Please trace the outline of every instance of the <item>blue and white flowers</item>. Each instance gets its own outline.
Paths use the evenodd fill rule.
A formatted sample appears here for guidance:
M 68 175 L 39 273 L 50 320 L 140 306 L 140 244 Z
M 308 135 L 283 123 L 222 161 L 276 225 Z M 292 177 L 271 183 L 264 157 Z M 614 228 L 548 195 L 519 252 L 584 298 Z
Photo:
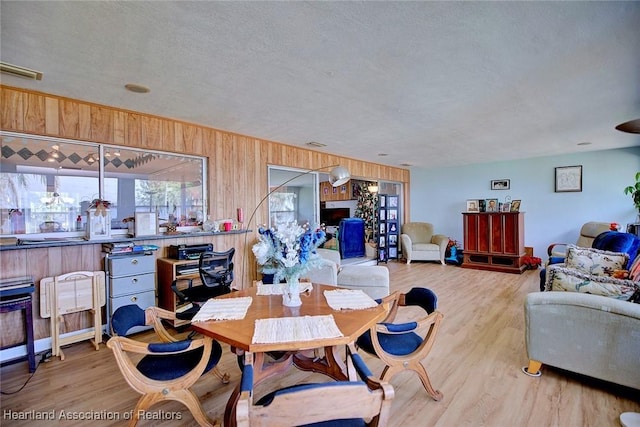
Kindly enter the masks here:
M 300 226 L 295 221 L 270 229 L 259 227 L 258 243 L 254 244 L 252 250 L 263 274 L 274 274 L 274 283 L 278 283 L 283 279 L 287 280 L 299 278 L 317 264 L 321 258 L 316 252 L 316 248 L 324 242 L 326 237 L 324 231 L 319 230 L 312 231 L 308 225 Z

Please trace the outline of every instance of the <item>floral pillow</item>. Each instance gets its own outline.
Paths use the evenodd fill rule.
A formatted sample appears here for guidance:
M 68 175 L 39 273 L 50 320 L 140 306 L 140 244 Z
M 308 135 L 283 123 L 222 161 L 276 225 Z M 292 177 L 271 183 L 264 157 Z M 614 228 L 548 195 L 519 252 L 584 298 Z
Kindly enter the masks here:
M 574 269 L 586 274 L 601 276 L 611 276 L 615 270 L 620 270 L 624 269 L 628 261 L 628 254 L 619 252 L 613 252 L 590 248 L 585 248 L 572 245 L 568 245 L 567 257 L 565 262 L 567 268 Z
M 546 291 L 557 291 L 578 292 L 617 298 L 617 299 L 628 300 L 631 295 L 639 288 L 637 283 L 630 280 L 624 280 L 616 279 L 606 276 L 598 276 L 585 274 L 576 270 L 553 265 L 548 268 L 548 279 L 546 285 Z

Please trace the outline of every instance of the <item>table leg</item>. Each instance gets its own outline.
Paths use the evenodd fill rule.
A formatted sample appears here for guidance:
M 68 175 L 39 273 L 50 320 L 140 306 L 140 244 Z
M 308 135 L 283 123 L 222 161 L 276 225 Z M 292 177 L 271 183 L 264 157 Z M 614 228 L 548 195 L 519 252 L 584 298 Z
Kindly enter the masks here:
M 336 358 L 335 356 L 336 347 L 334 346 L 324 347 L 324 357 L 310 357 L 306 356 L 301 353 L 297 353 L 294 355 L 293 362 L 298 369 L 305 371 L 310 371 L 326 375 L 338 381 L 344 381 L 348 380 L 345 362 L 340 358 Z

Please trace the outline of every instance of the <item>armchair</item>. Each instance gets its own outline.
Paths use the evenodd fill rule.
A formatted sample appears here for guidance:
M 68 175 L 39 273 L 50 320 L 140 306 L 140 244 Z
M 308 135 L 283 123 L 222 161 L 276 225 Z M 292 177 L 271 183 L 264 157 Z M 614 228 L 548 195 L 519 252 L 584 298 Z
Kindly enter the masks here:
M 221 374 L 216 367 L 221 357 L 222 351 L 220 344 L 209 337 L 191 340 L 176 341 L 162 325 L 161 319 L 175 320 L 174 313 L 155 307 L 150 307 L 144 310 L 134 304 L 120 307 L 112 314 L 111 327 L 114 335 L 106 344 L 113 351 L 118 366 L 127 383 L 137 392 L 143 395 L 136 404 L 129 426 L 135 426 L 141 414 L 155 404 L 167 400 L 179 401 L 187 407 L 200 426 L 213 426 L 214 424 L 205 413 L 198 398 L 190 388 L 206 371 L 213 370 L 225 384 L 229 382 L 229 374 Z M 137 341 L 123 336 L 132 326 L 153 325 L 161 342 L 150 343 Z
M 412 260 L 433 261 L 439 261 L 443 266 L 445 263 L 445 257 L 447 246 L 449 240 L 448 236 L 440 234 L 434 234 L 433 225 L 425 222 L 409 222 L 402 225 L 402 232 L 401 237 L 402 251 L 409 265 Z
M 580 230 L 579 236 L 575 245 L 581 247 L 585 247 L 587 248 L 592 247 L 594 240 L 599 234 L 610 230 L 611 224 L 612 223 L 598 222 L 591 221 L 593 222 L 588 222 L 583 225 Z M 548 264 L 563 263 L 566 256 L 568 243 L 552 243 L 547 247 L 548 260 Z
M 245 360 L 240 387 L 241 395 L 236 407 L 236 419 L 238 427 L 282 427 L 303 425 L 324 426 L 385 426 L 389 422 L 390 412 L 394 391 L 392 386 L 373 377 L 370 371 L 360 356 L 350 345 L 347 349 L 347 361 L 349 381 L 326 382 L 311 384 L 302 384 L 278 390 L 263 397 L 254 403 L 253 398 L 253 367 L 251 363 L 251 353 L 245 353 Z
M 433 388 L 425 368 L 421 362 L 428 354 L 432 348 L 443 317 L 442 313 L 436 310 L 437 302 L 437 296 L 429 289 L 415 287 L 405 294 L 398 294 L 397 292 L 382 300 L 382 304 L 388 305 L 389 309 L 387 317 L 383 322 L 376 325 L 357 339 L 356 343 L 359 348 L 383 361 L 386 365 L 382 372 L 381 380 L 390 379 L 396 374 L 405 370 L 412 370 L 419 376 L 425 390 L 434 400 L 439 401 L 443 396 L 441 392 Z M 403 323 L 393 323 L 399 307 L 416 306 L 423 309 L 427 315 L 416 321 Z
M 389 272 L 386 266 L 372 266 L 350 265 L 342 266 L 340 254 L 336 250 L 320 249 L 315 250 L 323 258 L 320 266 L 313 269 L 307 273 L 305 278 L 310 280 L 314 283 L 326 284 L 351 289 L 360 289 L 374 299 L 386 297 L 389 293 Z

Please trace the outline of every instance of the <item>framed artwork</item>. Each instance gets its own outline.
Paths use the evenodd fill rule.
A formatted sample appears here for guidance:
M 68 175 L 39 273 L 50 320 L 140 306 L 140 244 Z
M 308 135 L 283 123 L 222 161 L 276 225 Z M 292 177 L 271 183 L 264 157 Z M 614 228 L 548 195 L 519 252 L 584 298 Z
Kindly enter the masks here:
M 555 167 L 555 192 L 582 192 L 582 168 L 581 164 L 576 166 Z
M 492 180 L 491 183 L 491 190 L 509 190 L 510 188 L 510 180 L 508 179 L 501 179 L 497 180 Z
M 511 204 L 511 202 L 506 202 L 502 204 L 501 205 L 501 212 L 510 212 Z
M 384 236 L 380 236 L 379 241 L 379 247 L 383 248 L 384 247 L 386 246 L 386 240 Z
M 397 246 L 397 238 L 398 238 L 397 234 L 390 234 L 388 237 L 388 242 L 389 246 Z M 390 257 L 392 257 L 391 253 L 390 252 Z
M 386 210 L 382 209 L 379 212 L 379 220 L 381 221 L 385 221 L 386 219 Z
M 385 207 L 386 205 L 386 196 L 382 195 L 380 195 L 379 198 L 379 206 L 381 207 Z
M 388 196 L 388 203 L 389 207 L 398 207 L 398 196 Z
M 388 220 L 397 220 L 397 216 L 398 214 L 397 209 L 389 209 L 388 214 Z
M 498 199 L 486 199 L 486 212 L 499 212 Z
M 380 223 L 379 230 L 380 230 L 380 234 L 386 234 L 386 223 Z
M 135 234 L 134 232 L 135 237 L 157 235 L 158 233 L 158 217 L 157 212 L 135 212 L 135 219 L 134 226 Z
M 390 247 L 388 251 L 389 251 L 389 258 L 394 258 L 392 259 L 398 258 L 397 249 L 396 247 Z
M 510 211 L 513 212 L 519 212 L 520 208 L 521 200 L 514 200 L 511 202 Z
M 382 249 L 381 248 L 378 252 L 378 261 L 381 262 L 386 262 L 387 260 L 386 250 Z
M 398 227 L 397 222 L 389 222 L 388 225 L 388 232 L 391 233 L 397 233 L 398 229 Z
M 479 212 L 479 204 L 477 199 L 470 199 L 472 200 L 467 200 L 466 205 L 466 211 L 469 212 Z

